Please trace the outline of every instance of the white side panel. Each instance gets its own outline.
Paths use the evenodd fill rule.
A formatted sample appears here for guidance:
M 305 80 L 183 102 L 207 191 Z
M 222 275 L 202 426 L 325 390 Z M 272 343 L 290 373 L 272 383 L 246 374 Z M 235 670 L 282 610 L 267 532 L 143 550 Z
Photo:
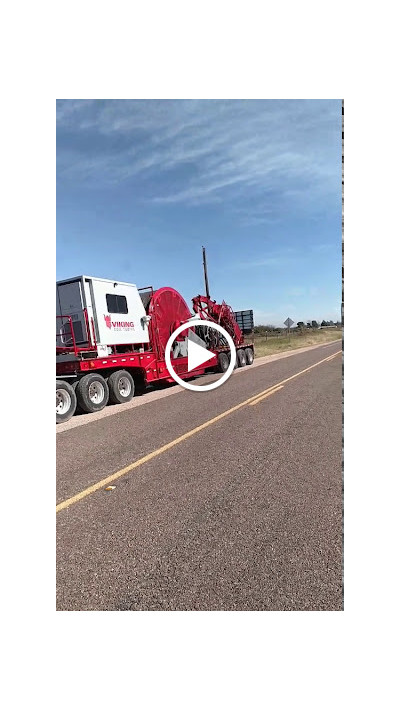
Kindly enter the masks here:
M 146 313 L 138 291 L 135 285 L 121 284 L 111 281 L 99 280 L 91 278 L 93 315 L 95 320 L 98 343 L 106 345 L 148 343 L 149 339 L 148 327 L 145 321 Z

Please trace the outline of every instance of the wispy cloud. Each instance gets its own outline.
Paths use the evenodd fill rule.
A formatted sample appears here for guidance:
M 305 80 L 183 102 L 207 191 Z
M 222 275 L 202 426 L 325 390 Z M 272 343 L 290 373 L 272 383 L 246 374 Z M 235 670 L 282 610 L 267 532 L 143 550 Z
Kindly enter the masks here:
M 268 266 L 271 267 L 279 267 L 284 265 L 288 263 L 288 257 L 271 256 L 271 257 L 257 259 L 252 261 L 246 261 L 238 263 L 231 265 L 231 268 L 242 269 L 249 269 Z
M 313 247 L 313 251 L 320 253 L 330 252 L 333 248 L 340 246 L 340 242 L 339 241 L 336 245 L 332 243 L 319 243 L 314 245 Z
M 94 186 L 134 181 L 136 197 L 159 206 L 213 203 L 224 200 L 238 208 L 251 194 L 252 204 L 239 218 L 253 224 L 261 224 L 275 219 L 277 199 L 282 203 L 312 199 L 315 204 L 336 194 L 341 177 L 340 164 L 335 158 L 340 156 L 340 103 L 327 101 L 261 101 L 168 100 L 74 101 L 58 101 L 58 141 L 59 151 L 58 172 L 60 181 L 72 181 Z M 269 211 L 258 211 L 268 205 Z
M 287 292 L 288 297 L 314 297 L 318 295 L 318 287 L 308 286 L 306 287 L 290 287 Z
M 299 297 L 303 296 L 307 293 L 307 289 L 304 287 L 291 287 L 287 292 L 289 296 L 294 297 Z
M 232 269 L 233 270 L 242 270 L 255 269 L 263 267 L 279 268 L 294 263 L 298 263 L 301 256 L 297 251 L 292 248 L 285 248 L 283 250 L 264 255 L 252 260 L 243 261 L 225 265 L 226 270 Z

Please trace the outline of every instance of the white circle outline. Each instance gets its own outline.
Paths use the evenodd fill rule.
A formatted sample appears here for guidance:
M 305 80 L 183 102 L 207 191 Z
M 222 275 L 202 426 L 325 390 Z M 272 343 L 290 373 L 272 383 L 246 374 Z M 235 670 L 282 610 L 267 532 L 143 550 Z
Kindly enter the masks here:
M 176 329 L 171 335 L 167 343 L 165 351 L 165 360 L 168 371 L 171 377 L 180 385 L 186 389 L 198 392 L 210 391 L 222 385 L 230 376 L 234 370 L 236 358 L 236 349 L 232 338 L 222 326 L 211 321 L 200 319 L 194 319 L 183 324 Z M 231 353 L 230 365 L 223 375 L 218 381 L 202 386 L 196 385 L 189 383 L 178 376 L 173 369 L 171 363 L 171 350 L 173 342 L 178 334 L 192 326 L 193 325 L 206 325 L 216 330 L 224 336 L 228 343 Z

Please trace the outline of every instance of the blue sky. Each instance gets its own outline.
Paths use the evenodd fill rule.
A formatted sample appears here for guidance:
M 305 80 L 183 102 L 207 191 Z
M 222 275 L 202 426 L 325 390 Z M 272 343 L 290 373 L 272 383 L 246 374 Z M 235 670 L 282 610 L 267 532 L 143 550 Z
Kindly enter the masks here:
M 185 298 L 191 308 L 191 297 L 204 292 L 201 245 L 206 246 L 211 296 L 218 301 L 224 299 L 236 310 L 254 308 L 256 322 L 282 325 L 287 316 L 297 320 L 340 319 L 341 284 L 341 100 L 61 100 L 57 102 L 57 279 L 86 274 L 135 283 L 139 286 L 174 286 Z

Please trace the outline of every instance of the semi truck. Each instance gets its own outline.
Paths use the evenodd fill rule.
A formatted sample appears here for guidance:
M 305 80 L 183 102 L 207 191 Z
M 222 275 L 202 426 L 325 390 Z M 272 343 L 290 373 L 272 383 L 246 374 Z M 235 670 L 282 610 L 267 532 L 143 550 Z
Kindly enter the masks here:
M 143 393 L 149 384 L 173 382 L 165 361 L 165 348 L 172 333 L 183 323 L 188 323 L 188 327 L 174 342 L 171 351 L 171 366 L 182 379 L 199 376 L 208 371 L 225 372 L 230 364 L 230 350 L 226 339 L 213 329 L 199 326 L 199 319 L 220 324 L 232 337 L 236 352 L 235 368 L 250 365 L 254 359 L 254 345 L 245 341 L 231 308 L 224 302 L 218 304 L 208 296 L 199 295 L 193 298 L 193 315 L 180 293 L 171 287 L 162 287 L 156 290 L 151 287 L 138 288 L 135 284 L 83 275 L 56 282 L 56 423 L 66 422 L 77 412 L 91 413 L 100 411 L 108 404 L 120 404 L 128 402 L 136 395 Z M 196 340 L 214 353 L 214 357 L 202 366 L 188 372 L 188 339 Z

